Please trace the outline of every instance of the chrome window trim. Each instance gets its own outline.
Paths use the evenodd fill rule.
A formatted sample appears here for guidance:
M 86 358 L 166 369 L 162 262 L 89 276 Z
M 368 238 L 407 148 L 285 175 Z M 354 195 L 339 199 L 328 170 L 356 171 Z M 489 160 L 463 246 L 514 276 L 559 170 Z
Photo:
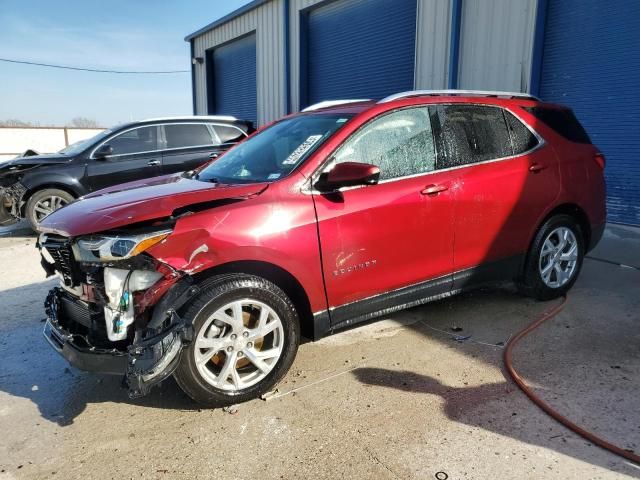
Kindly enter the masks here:
M 106 144 L 111 140 L 123 134 L 136 129 L 151 127 L 163 127 L 166 125 L 174 125 L 178 124 L 182 125 L 187 124 L 193 124 L 209 126 L 210 125 L 215 125 L 234 128 L 241 132 L 244 137 L 248 136 L 243 130 L 234 125 L 230 125 L 222 123 L 197 121 L 177 122 L 163 123 L 158 123 L 146 125 L 141 125 L 128 128 L 124 130 L 120 131 L 104 140 L 95 147 L 91 152 L 89 158 L 91 160 L 95 160 L 94 154 L 102 145 Z M 197 145 L 186 147 L 164 148 L 154 150 L 110 155 L 104 158 L 111 158 L 141 154 L 180 150 L 187 148 L 212 147 L 218 147 L 225 144 L 221 142 L 217 145 Z M 217 132 L 214 131 L 217 138 Z
M 444 172 L 486 164 L 504 161 L 511 160 L 530 154 L 543 147 L 547 144 L 546 140 L 524 120 L 514 112 L 503 106 L 480 103 L 428 103 L 424 104 L 402 107 L 385 112 L 385 114 L 412 108 L 422 108 L 432 106 L 468 105 L 492 107 L 504 110 L 511 114 L 531 132 L 538 139 L 538 144 L 534 147 L 524 152 L 518 154 L 502 157 L 461 165 L 403 176 L 383 180 L 373 185 L 364 185 L 340 188 L 336 191 L 345 191 L 370 187 L 381 184 Z M 360 127 L 332 151 L 327 160 L 321 165 L 310 175 L 308 185 L 303 186 L 301 192 L 304 194 L 314 194 L 319 195 L 324 193 L 318 191 L 313 188 L 313 184 L 318 180 L 319 175 L 325 172 L 328 167 L 335 161 L 334 157 L 334 153 L 348 141 L 355 134 L 375 119 L 380 118 L 379 115 Z

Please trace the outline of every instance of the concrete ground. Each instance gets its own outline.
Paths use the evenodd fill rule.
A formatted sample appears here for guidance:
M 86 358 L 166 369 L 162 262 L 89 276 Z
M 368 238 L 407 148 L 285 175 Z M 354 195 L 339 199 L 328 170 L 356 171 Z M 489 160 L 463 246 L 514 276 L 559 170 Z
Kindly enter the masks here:
M 239 405 L 236 412 L 198 409 L 170 379 L 144 399 L 128 400 L 118 378 L 88 374 L 71 369 L 42 339 L 43 298 L 54 282 L 43 279 L 33 238 L 15 230 L 0 239 L 0 479 L 27 478 L 261 478 L 325 478 L 426 479 L 441 478 L 458 479 L 541 479 L 640 478 L 640 467 L 598 448 L 560 425 L 541 411 L 504 375 L 501 344 L 556 302 L 540 303 L 521 297 L 510 288 L 483 290 L 395 314 L 377 322 L 302 347 L 276 398 Z M 515 364 L 538 393 L 572 420 L 623 447 L 640 453 L 640 270 L 640 233 L 636 230 L 610 226 L 601 245 L 586 262 L 580 278 L 570 295 L 566 310 L 524 340 L 514 351 Z

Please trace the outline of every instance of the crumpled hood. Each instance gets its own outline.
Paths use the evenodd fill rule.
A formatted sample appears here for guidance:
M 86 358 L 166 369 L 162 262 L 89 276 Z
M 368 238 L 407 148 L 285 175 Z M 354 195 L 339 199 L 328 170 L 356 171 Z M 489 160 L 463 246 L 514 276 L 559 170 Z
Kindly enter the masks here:
M 70 161 L 73 158 L 62 154 L 44 154 L 42 155 L 38 155 L 26 157 L 22 157 L 1 161 L 0 162 L 0 174 L 19 169 L 27 168 L 39 165 L 48 164 L 46 165 L 66 163 Z
M 71 237 L 109 230 L 140 222 L 168 217 L 177 209 L 196 204 L 228 199 L 244 199 L 260 193 L 266 189 L 269 183 L 261 183 L 230 185 L 204 182 L 183 177 L 181 173 L 122 184 L 95 192 L 80 199 L 47 216 L 40 225 L 41 231 Z

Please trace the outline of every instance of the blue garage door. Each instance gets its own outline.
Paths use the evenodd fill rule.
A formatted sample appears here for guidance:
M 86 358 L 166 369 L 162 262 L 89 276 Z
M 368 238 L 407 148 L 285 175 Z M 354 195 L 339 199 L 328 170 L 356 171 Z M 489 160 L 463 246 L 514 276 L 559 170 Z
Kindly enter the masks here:
M 256 55 L 256 38 L 255 33 L 215 48 L 211 51 L 208 58 L 209 74 L 209 114 L 232 115 L 238 118 L 251 120 L 255 123 L 257 119 Z
M 640 3 L 636 0 L 563 0 L 548 2 L 540 95 L 545 100 L 561 103 L 572 107 L 593 141 L 603 152 L 607 159 L 606 173 L 608 194 L 607 204 L 609 221 L 640 226 Z
M 301 102 L 303 107 L 323 100 L 353 98 L 368 98 L 377 99 L 396 92 L 413 89 L 415 52 L 416 10 L 416 0 L 338 0 L 307 11 L 302 38 L 302 62 Z

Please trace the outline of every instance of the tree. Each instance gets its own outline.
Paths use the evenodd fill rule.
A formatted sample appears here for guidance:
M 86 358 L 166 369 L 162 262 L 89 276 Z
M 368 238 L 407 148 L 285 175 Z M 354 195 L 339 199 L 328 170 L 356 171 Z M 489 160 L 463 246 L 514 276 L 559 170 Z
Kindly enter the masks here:
M 33 126 L 33 124 L 29 122 L 25 122 L 18 119 L 6 119 L 8 120 L 0 121 L 0 126 L 9 127 L 24 127 Z
M 96 120 L 84 117 L 76 117 L 72 119 L 71 124 L 72 126 L 80 128 L 99 128 L 99 126 Z

